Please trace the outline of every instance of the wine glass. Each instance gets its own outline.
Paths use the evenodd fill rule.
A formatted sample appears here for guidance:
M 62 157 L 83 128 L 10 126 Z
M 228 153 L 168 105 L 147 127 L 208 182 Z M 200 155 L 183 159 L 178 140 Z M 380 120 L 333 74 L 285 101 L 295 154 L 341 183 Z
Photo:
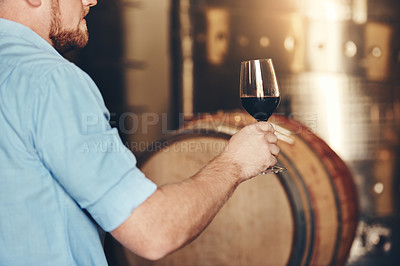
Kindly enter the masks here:
M 268 58 L 269 59 L 250 60 L 241 62 L 240 81 L 240 96 L 242 105 L 246 111 L 258 121 L 267 121 L 278 106 L 280 102 L 280 94 L 273 64 L 272 59 Z M 287 169 L 279 166 L 272 166 L 261 173 L 261 174 L 276 173 L 282 172 Z

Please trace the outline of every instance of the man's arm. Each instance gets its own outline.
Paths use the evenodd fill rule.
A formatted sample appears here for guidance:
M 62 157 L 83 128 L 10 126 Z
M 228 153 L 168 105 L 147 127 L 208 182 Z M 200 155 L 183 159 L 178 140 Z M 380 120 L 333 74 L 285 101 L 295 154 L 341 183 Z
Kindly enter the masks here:
M 272 126 L 268 123 L 257 123 L 246 127 L 232 137 L 223 153 L 217 157 L 195 175 L 179 183 L 169 184 L 161 187 L 141 205 L 133 211 L 129 218 L 111 233 L 118 241 L 133 252 L 148 259 L 157 260 L 185 245 L 198 236 L 212 220 L 240 183 L 256 175 L 268 167 L 275 164 L 279 149 L 276 144 L 277 139 L 273 132 Z

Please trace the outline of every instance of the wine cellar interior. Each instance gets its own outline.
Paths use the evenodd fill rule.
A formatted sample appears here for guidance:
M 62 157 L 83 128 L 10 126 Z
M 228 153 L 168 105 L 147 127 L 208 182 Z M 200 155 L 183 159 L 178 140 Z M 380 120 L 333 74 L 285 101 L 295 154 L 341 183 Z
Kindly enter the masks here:
M 79 51 L 69 53 L 67 57 L 90 74 L 101 90 L 111 114 L 111 124 L 118 128 L 127 146 L 138 155 L 154 142 L 199 114 L 240 112 L 239 85 L 240 62 L 248 59 L 273 58 L 282 97 L 277 113 L 304 125 L 324 141 L 348 166 L 356 186 L 359 210 L 357 230 L 345 265 L 393 265 L 400 262 L 400 41 L 400 2 L 392 0 L 251 0 L 245 1 L 229 0 L 101 0 L 87 18 L 90 35 L 89 46 Z M 264 265 L 269 265 L 266 257 Z

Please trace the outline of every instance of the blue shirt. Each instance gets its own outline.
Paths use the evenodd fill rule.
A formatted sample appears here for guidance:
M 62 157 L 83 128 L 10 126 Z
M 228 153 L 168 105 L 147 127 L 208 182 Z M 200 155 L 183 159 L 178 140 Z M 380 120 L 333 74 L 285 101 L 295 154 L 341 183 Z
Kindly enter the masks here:
M 116 228 L 129 216 L 133 209 L 145 201 L 156 189 L 156 185 L 147 179 L 137 167 L 135 158 L 131 152 L 124 147 L 116 130 L 109 126 L 109 114 L 98 89 L 92 80 L 80 69 L 66 60 L 48 43 L 29 28 L 11 21 L 0 19 L 0 265 L 55 265 L 59 266 L 84 265 L 107 265 L 102 245 L 101 232 L 97 224 L 105 231 L 110 231 Z

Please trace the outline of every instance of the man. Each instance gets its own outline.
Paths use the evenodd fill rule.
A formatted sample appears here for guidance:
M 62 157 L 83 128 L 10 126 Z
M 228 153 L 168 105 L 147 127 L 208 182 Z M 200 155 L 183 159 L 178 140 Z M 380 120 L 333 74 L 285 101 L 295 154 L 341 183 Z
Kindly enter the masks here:
M 239 184 L 275 163 L 279 152 L 272 126 L 268 123 L 259 123 L 246 127 L 232 137 L 224 151 L 197 174 L 181 183 L 166 185 L 158 188 L 136 168 L 134 156 L 127 149 L 117 152 L 98 151 L 94 148 L 99 144 L 123 146 L 117 132 L 109 127 L 109 116 L 97 87 L 87 75 L 59 54 L 70 49 L 83 47 L 88 39 L 85 17 L 97 0 L 0 0 L 0 245 L 0 265 L 107 265 L 102 245 L 101 227 L 133 252 L 148 259 L 158 259 L 185 245 L 201 233 Z M 95 123 L 85 121 L 85 117 L 95 117 Z

